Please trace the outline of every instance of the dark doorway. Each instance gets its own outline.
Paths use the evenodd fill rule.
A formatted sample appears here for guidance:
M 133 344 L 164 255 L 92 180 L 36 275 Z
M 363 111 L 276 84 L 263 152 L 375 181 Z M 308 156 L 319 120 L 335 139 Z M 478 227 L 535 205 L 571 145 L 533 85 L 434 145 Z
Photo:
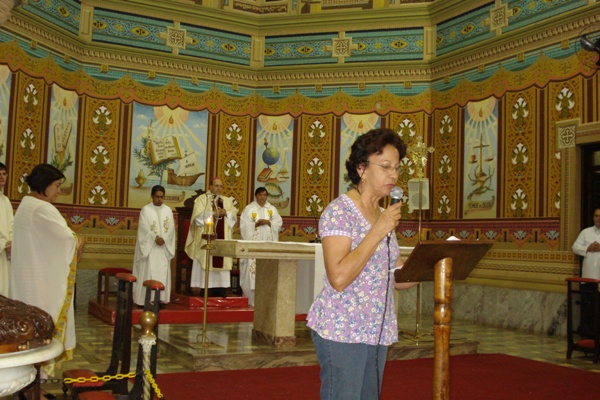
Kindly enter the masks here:
M 593 216 L 595 209 L 600 208 L 600 143 L 594 143 L 588 145 L 582 146 L 582 166 L 581 209 L 582 213 L 581 218 L 581 229 L 588 227 L 593 225 Z
M 593 225 L 593 215 L 595 210 L 600 207 L 600 143 L 594 143 L 588 145 L 582 146 L 582 167 L 581 208 L 582 212 L 581 219 L 581 229 L 588 227 Z M 580 296 L 580 324 L 578 329 L 579 333 L 582 337 L 592 337 L 594 332 L 593 320 L 594 312 L 594 294 L 591 290 L 590 284 L 582 283 Z M 580 265 L 579 276 L 581 276 L 581 262 L 583 258 L 580 257 Z

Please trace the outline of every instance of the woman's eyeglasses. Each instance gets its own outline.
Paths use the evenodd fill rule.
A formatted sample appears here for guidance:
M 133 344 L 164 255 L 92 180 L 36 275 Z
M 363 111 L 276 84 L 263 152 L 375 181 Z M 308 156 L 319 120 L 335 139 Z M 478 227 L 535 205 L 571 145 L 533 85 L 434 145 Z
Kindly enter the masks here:
M 385 170 L 385 171 L 389 173 L 396 172 L 394 173 L 400 174 L 400 170 L 401 168 L 400 164 L 396 165 L 388 164 L 383 164 L 375 163 L 367 160 L 367 164 L 370 164 L 378 166 Z

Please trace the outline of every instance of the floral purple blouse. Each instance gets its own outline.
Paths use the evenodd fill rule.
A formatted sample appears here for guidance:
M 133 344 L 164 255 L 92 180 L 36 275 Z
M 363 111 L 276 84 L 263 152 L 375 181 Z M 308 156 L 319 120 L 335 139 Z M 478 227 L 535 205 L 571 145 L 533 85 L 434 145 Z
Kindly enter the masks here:
M 385 309 L 386 318 L 383 322 L 380 344 L 390 345 L 398 340 L 398 333 L 394 299 L 394 276 L 389 270 L 394 267 L 400 252 L 394 233 L 389 244 L 390 259 L 388 263 L 388 238 L 384 238 L 380 243 L 363 270 L 354 281 L 341 292 L 335 291 L 325 275 L 323 290 L 315 299 L 308 314 L 307 325 L 325 339 L 338 342 L 376 345 L 382 328 L 382 317 Z M 346 236 L 352 239 L 352 251 L 358 246 L 370 230 L 371 225 L 348 196 L 343 194 L 329 204 L 321 215 L 319 229 L 320 237 L 335 236 Z M 387 308 L 386 305 L 386 285 L 390 287 L 387 292 Z

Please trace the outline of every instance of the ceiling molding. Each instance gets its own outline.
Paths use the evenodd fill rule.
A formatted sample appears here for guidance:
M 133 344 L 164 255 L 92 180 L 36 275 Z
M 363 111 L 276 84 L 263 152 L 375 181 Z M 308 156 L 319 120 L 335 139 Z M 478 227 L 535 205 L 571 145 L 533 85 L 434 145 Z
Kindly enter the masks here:
M 186 56 L 154 52 L 136 48 L 87 41 L 69 34 L 57 27 L 43 24 L 43 20 L 28 13 L 15 13 L 2 28 L 25 40 L 35 40 L 38 45 L 61 57 L 66 56 L 83 66 L 106 64 L 110 67 L 130 71 L 146 72 L 150 70 L 164 76 L 200 78 L 204 81 L 234 83 L 247 87 L 258 88 L 273 86 L 287 87 L 296 86 L 333 85 L 362 82 L 383 84 L 393 82 L 401 83 L 408 80 L 414 83 L 427 83 L 453 75 L 462 74 L 479 66 L 492 64 L 514 59 L 520 54 L 560 45 L 563 40 L 576 38 L 585 26 L 600 23 L 600 3 L 596 3 L 585 14 L 576 10 L 559 15 L 540 24 L 511 32 L 487 41 L 483 44 L 474 45 L 449 54 L 422 61 L 394 61 L 371 63 L 348 63 L 340 64 L 267 67 L 257 68 Z M 88 0 L 81 3 L 117 3 L 113 0 Z M 140 0 L 129 0 L 118 3 L 139 3 Z M 442 7 L 436 2 L 427 4 L 431 7 Z M 470 6 L 479 3 L 475 1 L 464 1 Z

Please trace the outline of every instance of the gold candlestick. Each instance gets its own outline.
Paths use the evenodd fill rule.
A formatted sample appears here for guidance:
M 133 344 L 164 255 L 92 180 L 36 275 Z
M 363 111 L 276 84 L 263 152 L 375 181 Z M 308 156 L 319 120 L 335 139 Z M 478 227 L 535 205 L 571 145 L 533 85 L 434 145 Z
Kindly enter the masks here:
M 214 222 L 212 221 L 207 221 L 206 224 L 206 234 L 211 235 L 215 234 L 214 233 Z
M 213 228 L 214 226 L 212 220 L 206 222 L 206 233 L 202 234 L 202 238 L 206 240 L 206 244 L 201 247 L 205 250 L 206 257 L 205 262 L 205 272 L 204 293 L 203 316 L 202 339 L 202 346 L 207 348 L 209 344 L 206 342 L 207 333 L 207 318 L 208 296 L 208 288 L 211 256 L 210 253 L 214 246 L 210 243 L 217 238 Z

